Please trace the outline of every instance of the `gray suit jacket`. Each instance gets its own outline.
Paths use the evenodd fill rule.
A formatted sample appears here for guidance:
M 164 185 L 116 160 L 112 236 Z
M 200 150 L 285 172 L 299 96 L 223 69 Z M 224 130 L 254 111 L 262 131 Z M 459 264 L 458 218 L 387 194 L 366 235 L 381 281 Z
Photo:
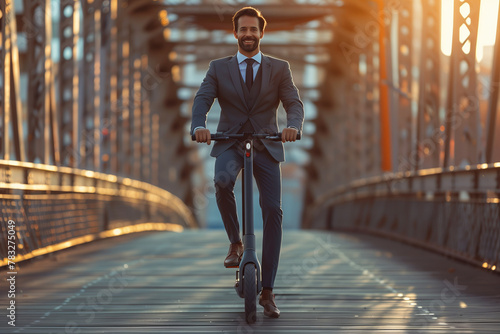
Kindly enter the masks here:
M 304 118 L 303 104 L 298 95 L 298 91 L 293 82 L 289 65 L 286 61 L 263 55 L 261 64 L 262 78 L 262 87 L 257 101 L 250 110 L 246 105 L 240 72 L 236 56 L 219 59 L 212 61 L 204 79 L 194 99 L 192 113 L 191 134 L 196 127 L 206 127 L 207 115 L 216 97 L 221 107 L 221 115 L 216 132 L 237 133 L 246 121 L 250 120 L 256 133 L 278 132 L 277 115 L 277 110 L 280 100 L 287 114 L 287 127 L 292 126 L 301 131 Z M 283 143 L 263 140 L 263 144 L 276 161 L 284 161 Z M 214 144 L 211 155 L 216 157 L 233 145 L 234 142 L 221 141 Z

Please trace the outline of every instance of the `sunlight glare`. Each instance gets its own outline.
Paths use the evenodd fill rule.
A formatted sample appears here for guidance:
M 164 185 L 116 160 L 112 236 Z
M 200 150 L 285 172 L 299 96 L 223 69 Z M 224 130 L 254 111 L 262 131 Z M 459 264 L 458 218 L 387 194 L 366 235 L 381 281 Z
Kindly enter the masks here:
M 441 17 L 441 49 L 444 54 L 448 56 L 451 55 L 452 41 L 453 14 L 453 0 L 442 0 Z
M 488 0 L 486 1 L 481 1 L 479 19 L 476 59 L 480 62 L 483 57 L 483 47 L 494 45 L 495 41 L 499 4 L 500 0 Z M 442 0 L 441 15 L 441 51 L 448 56 L 451 54 L 452 47 L 453 21 L 453 0 Z M 467 38 L 470 33 L 465 25 L 460 26 L 460 33 L 459 37 L 462 42 Z M 464 4 L 460 9 L 461 13 L 465 15 L 469 13 L 470 9 L 469 4 Z M 467 53 L 470 52 L 470 42 L 463 46 L 463 51 Z M 470 18 L 468 18 L 467 23 L 470 24 Z

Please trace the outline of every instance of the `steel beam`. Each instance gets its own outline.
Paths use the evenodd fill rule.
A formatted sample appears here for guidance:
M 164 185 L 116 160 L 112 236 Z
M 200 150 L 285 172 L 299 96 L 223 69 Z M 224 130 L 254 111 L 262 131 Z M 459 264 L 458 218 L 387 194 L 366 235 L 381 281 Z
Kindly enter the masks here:
M 103 1 L 101 11 L 100 36 L 101 34 L 100 60 L 101 59 L 99 78 L 101 88 L 99 94 L 99 116 L 100 122 L 99 129 L 99 170 L 105 172 L 110 172 L 111 164 L 111 154 L 113 144 L 111 139 L 113 134 L 116 133 L 115 125 L 112 121 L 115 113 L 116 105 L 112 100 L 116 100 L 116 73 L 117 69 L 116 64 L 116 26 L 117 4 L 116 0 L 111 1 Z
M 441 1 L 435 0 L 423 0 L 421 52 L 419 68 L 419 92 L 417 122 L 417 137 L 416 146 L 414 146 L 415 154 L 409 157 L 415 161 L 414 170 L 437 167 L 440 166 L 440 153 L 442 150 L 444 134 L 440 128 L 439 107 L 440 109 L 440 72 L 441 38 L 437 31 L 440 31 L 441 11 Z
M 9 103 L 10 99 L 5 99 L 6 82 L 5 78 L 6 72 L 6 65 L 8 55 L 5 49 L 6 41 L 6 36 L 7 24 L 6 15 L 7 1 L 0 1 L 0 158 L 5 159 L 5 139 L 6 138 L 5 115 L 6 103 Z
M 26 161 L 24 140 L 22 124 L 22 109 L 20 95 L 20 87 L 19 56 L 17 44 L 17 30 L 15 16 L 14 3 L 11 1 L 3 1 L 0 5 L 0 107 L 0 157 L 6 160 L 13 159 Z M 11 142 L 11 136 L 14 141 Z
M 388 81 L 390 77 L 390 48 L 388 44 L 389 36 L 384 21 L 379 26 L 379 42 L 379 99 L 380 121 L 380 132 L 381 170 L 387 172 L 393 170 L 392 143 L 390 108 L 389 97 L 390 95 Z M 384 0 L 377 0 L 376 3 L 377 3 L 379 12 L 383 12 L 385 10 L 384 5 Z
M 151 158 L 151 183 L 154 185 L 159 185 L 159 175 L 160 153 L 160 118 L 159 113 L 153 110 L 152 113 L 152 123 L 151 127 L 152 133 Z
M 375 49 L 375 45 L 371 45 L 365 52 L 366 71 L 363 75 L 361 82 L 363 94 L 363 127 L 361 139 L 362 148 L 360 153 L 362 158 L 364 156 L 363 176 L 371 176 L 380 173 L 380 146 L 379 141 L 380 141 L 377 117 L 379 110 L 376 101 L 376 97 L 378 93 L 377 83 L 375 79 L 377 68 L 374 62 L 378 62 L 378 55 Z
M 110 31 L 110 60 L 109 64 L 110 82 L 110 91 L 108 109 L 109 107 L 109 122 L 108 126 L 109 136 L 109 154 L 108 158 L 109 162 L 109 169 L 111 173 L 118 173 L 119 170 L 118 165 L 118 121 L 119 117 L 118 98 L 118 59 L 119 55 L 118 32 L 119 25 L 118 16 L 119 5 L 118 0 L 110 0 L 110 18 L 111 22 Z
M 0 75 L 1 84 L 0 101 L 0 158 L 8 160 L 10 157 L 9 127 L 10 111 L 10 68 L 11 70 L 10 61 L 10 48 L 11 44 L 10 37 L 10 29 L 8 21 L 9 14 L 12 10 L 12 1 L 2 1 L 0 4 L 0 24 L 1 32 L 0 65 L 1 70 Z
M 50 1 L 42 0 L 25 0 L 24 4 L 27 17 L 27 22 L 31 25 L 30 36 L 28 36 L 28 69 L 29 67 L 28 80 L 29 84 L 28 89 L 28 160 L 32 162 L 45 163 L 49 163 L 50 157 L 50 112 L 51 58 L 51 28 Z
M 50 160 L 49 160 L 51 164 L 59 166 L 61 162 L 60 135 L 60 128 L 59 124 L 60 118 L 60 110 L 59 105 L 56 100 L 55 83 L 55 77 L 52 70 L 53 66 L 52 60 L 50 60 L 49 67 L 50 65 L 49 94 L 49 125 L 50 123 L 49 132 L 49 148 Z
M 78 71 L 77 46 L 80 30 L 80 4 L 79 0 L 62 0 L 60 7 L 60 17 L 59 36 L 60 40 L 59 71 L 59 107 L 60 113 L 59 117 L 61 158 L 61 165 L 75 167 L 79 165 L 78 142 L 78 100 L 79 96 L 78 85 Z
M 148 70 L 149 68 L 149 58 L 147 54 L 143 54 L 141 58 L 141 102 L 142 100 L 141 113 L 142 118 L 141 123 L 142 131 L 141 140 L 142 138 L 141 148 L 141 171 L 142 181 L 151 182 L 151 162 L 152 158 L 151 153 L 152 135 L 150 99 L 151 99 L 150 88 L 145 84 L 149 74 Z
M 141 106 L 141 55 L 135 46 L 132 51 L 131 62 L 131 66 L 132 80 L 130 81 L 131 93 L 131 117 L 132 121 L 131 136 L 131 141 L 132 149 L 129 157 L 132 167 L 132 175 L 134 178 L 141 179 L 142 172 L 141 171 L 141 147 L 142 143 Z
M 341 149 L 343 155 L 342 159 L 344 167 L 341 174 L 344 180 L 353 180 L 359 177 L 362 177 L 361 172 L 362 168 L 361 150 L 361 139 L 363 128 L 362 122 L 364 109 L 362 101 L 364 97 L 361 88 L 361 84 L 362 76 L 360 72 L 360 63 L 362 60 L 361 54 L 357 54 L 350 59 L 354 60 L 348 65 L 350 69 L 346 79 L 347 86 L 345 103 L 349 107 L 349 111 L 341 114 L 341 118 L 344 125 L 341 130 L 343 134 L 343 143 Z
M 117 106 L 117 112 L 119 113 L 117 125 L 117 153 L 118 175 L 131 175 L 131 165 L 130 156 L 132 151 L 131 146 L 131 75 L 130 36 L 130 26 L 125 18 L 119 19 L 119 31 L 118 38 L 119 42 L 118 57 L 118 83 Z M 125 10 L 120 7 L 119 12 L 119 16 L 125 15 Z
M 476 49 L 479 18 L 480 1 L 465 0 L 463 1 L 454 1 L 453 45 L 452 43 L 451 65 L 448 85 L 449 87 L 446 106 L 445 138 L 444 167 L 474 164 L 478 163 L 480 150 L 479 145 L 479 101 L 476 90 L 477 75 L 476 70 Z M 461 37 L 461 30 L 465 35 Z
M 392 113 L 392 117 L 395 121 L 396 130 L 395 137 L 396 164 L 398 165 L 393 167 L 398 171 L 407 171 L 413 169 L 408 164 L 409 159 L 414 138 L 414 133 L 411 101 L 413 77 L 412 72 L 412 59 L 413 21 L 413 1 L 402 1 L 398 10 L 397 21 L 397 38 L 395 48 L 397 51 L 397 69 L 394 70 L 397 82 L 397 92 L 393 91 L 392 94 L 396 94 L 395 101 L 396 99 L 395 108 Z
M 275 31 L 293 29 L 295 26 L 336 14 L 341 15 L 347 6 L 338 6 L 339 3 L 325 4 L 310 4 L 302 5 L 283 1 L 276 3 L 267 3 L 257 6 L 270 23 L 265 31 Z M 207 30 L 232 30 L 232 26 L 231 19 L 235 12 L 244 6 L 240 3 L 236 3 L 232 4 L 215 1 L 206 2 L 195 5 L 191 5 L 183 3 L 171 5 L 167 4 L 164 8 L 168 11 L 176 14 L 180 20 L 187 19 L 190 25 L 196 25 Z M 366 2 L 364 0 L 355 2 Z
M 84 57 L 82 62 L 83 70 L 83 103 L 81 113 L 81 128 L 80 151 L 81 160 L 80 167 L 93 170 L 99 170 L 100 164 L 100 148 L 99 144 L 100 140 L 100 94 L 101 84 L 100 80 L 101 62 L 101 4 L 102 0 L 82 0 L 83 15 L 84 43 Z
M 500 161 L 500 146 L 498 140 L 500 137 L 498 122 L 497 114 L 499 113 L 498 106 L 500 79 L 500 5 L 499 10 L 497 24 L 496 37 L 493 60 L 490 95 L 488 107 L 487 136 L 486 153 L 486 162 L 489 163 L 497 161 Z

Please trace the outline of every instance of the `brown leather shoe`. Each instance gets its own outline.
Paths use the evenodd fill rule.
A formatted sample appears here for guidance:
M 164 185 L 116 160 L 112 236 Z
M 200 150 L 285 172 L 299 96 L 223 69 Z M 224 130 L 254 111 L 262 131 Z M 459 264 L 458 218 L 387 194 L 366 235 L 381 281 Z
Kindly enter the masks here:
M 224 261 L 224 266 L 229 268 L 234 267 L 238 267 L 243 253 L 243 245 L 241 241 L 238 243 L 232 243 L 229 248 L 228 254 L 225 260 Z
M 272 292 L 268 290 L 263 290 L 259 298 L 259 304 L 264 307 L 264 315 L 265 315 L 272 318 L 278 318 L 280 315 L 280 311 L 277 307 L 275 303 L 275 297 L 273 293 L 272 295 Z

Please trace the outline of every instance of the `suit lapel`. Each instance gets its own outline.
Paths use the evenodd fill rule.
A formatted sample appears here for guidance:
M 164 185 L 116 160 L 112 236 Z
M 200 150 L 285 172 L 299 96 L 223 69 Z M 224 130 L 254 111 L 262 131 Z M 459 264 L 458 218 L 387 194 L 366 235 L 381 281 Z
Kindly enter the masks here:
M 268 89 L 271 75 L 272 71 L 271 61 L 266 56 L 262 55 L 261 66 L 261 76 L 262 74 L 261 88 L 259 94 L 259 96 L 266 93 L 267 89 Z M 259 103 L 260 99 L 258 98 L 257 98 L 250 111 L 250 113 L 256 108 Z
M 243 89 L 242 84 L 241 86 L 240 73 L 239 66 L 236 55 L 230 59 L 228 63 L 228 68 L 233 85 L 235 88 L 245 106 L 246 104 Z
M 266 56 L 262 55 L 262 65 L 261 63 L 262 69 L 262 79 L 261 94 L 266 92 L 268 88 L 272 71 L 271 61 Z

